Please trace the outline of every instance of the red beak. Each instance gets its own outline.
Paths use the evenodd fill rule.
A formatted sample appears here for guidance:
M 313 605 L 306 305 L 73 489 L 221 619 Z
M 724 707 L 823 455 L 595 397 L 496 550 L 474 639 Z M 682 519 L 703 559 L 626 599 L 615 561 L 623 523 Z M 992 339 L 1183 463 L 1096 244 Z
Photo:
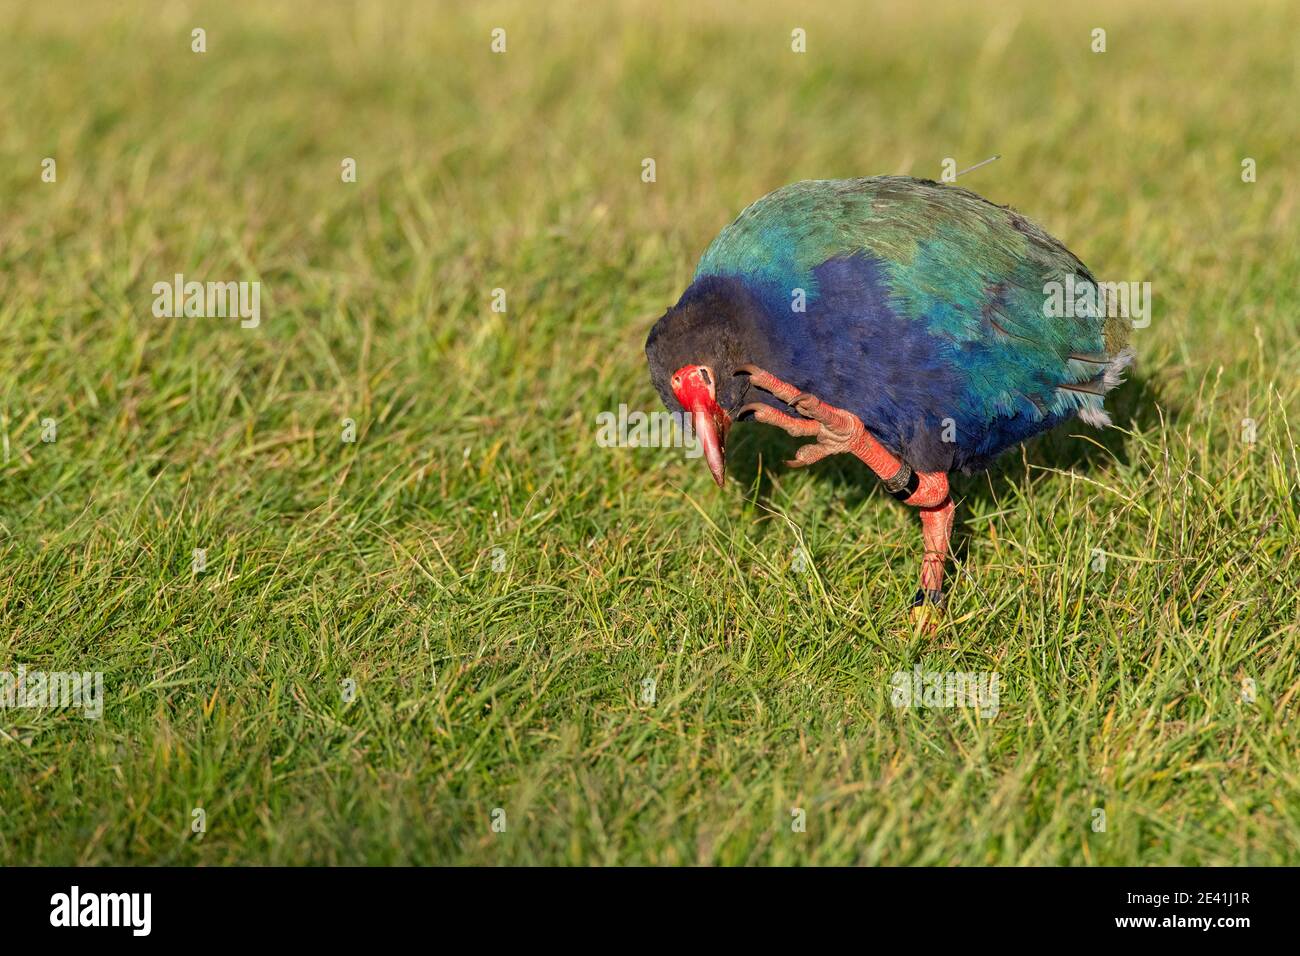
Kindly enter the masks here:
M 690 416 L 694 432 L 703 449 L 705 458 L 715 482 L 722 488 L 725 478 L 725 441 L 731 423 L 728 415 L 717 403 L 712 370 L 708 366 L 688 365 L 681 368 L 672 377 L 671 384 L 675 397 Z

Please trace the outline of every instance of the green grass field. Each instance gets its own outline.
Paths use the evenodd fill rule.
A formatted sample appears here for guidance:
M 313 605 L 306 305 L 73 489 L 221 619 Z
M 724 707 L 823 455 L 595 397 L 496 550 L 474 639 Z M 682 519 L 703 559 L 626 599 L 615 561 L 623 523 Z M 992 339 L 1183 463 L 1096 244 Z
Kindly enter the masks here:
M 1300 864 L 1300 527 L 1295 440 L 1300 433 L 1300 114 L 1300 8 L 1282 3 L 1109 3 L 1086 13 L 1037 4 L 818 5 L 329 3 L 114 5 L 65 2 L 0 6 L 0 670 L 103 672 L 103 717 L 72 709 L 0 709 L 0 864 Z M 1152 325 L 1134 332 L 1139 368 L 1109 401 L 1117 426 L 1103 433 L 1077 425 L 1009 454 L 995 473 L 957 482 L 960 540 L 946 620 L 935 634 L 914 633 L 906 617 L 921 551 L 917 519 L 851 461 L 791 472 L 780 464 L 794 442 L 755 425 L 736 428 L 726 492 L 677 450 L 598 447 L 595 416 L 610 409 L 658 409 L 641 352 L 648 326 L 680 294 L 710 238 L 755 197 L 795 180 L 898 173 L 937 178 L 947 156 L 963 167 L 1001 154 L 960 183 L 1040 221 L 1105 279 L 1153 283 Z M 230 318 L 155 318 L 153 285 L 179 273 L 197 281 L 260 281 L 261 325 Z M 891 675 L 914 670 L 998 673 L 999 713 L 892 706 Z M 506 28 L 506 53 L 492 53 L 492 28 Z M 793 28 L 807 30 L 807 53 L 791 51 Z

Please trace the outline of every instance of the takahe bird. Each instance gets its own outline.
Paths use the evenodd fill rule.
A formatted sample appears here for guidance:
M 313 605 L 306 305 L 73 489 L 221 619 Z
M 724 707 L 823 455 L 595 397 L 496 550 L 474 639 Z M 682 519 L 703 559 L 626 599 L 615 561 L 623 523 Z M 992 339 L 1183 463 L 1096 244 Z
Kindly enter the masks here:
M 816 441 L 801 446 L 790 466 L 805 466 L 846 451 L 863 460 L 895 498 L 920 509 L 925 550 L 914 610 L 943 604 L 942 580 L 954 515 L 947 473 L 981 469 L 1010 447 L 1076 416 L 1097 428 L 1110 423 L 1102 402 L 1133 358 L 1126 321 L 1109 313 L 1103 291 L 1083 264 L 1058 241 L 1017 213 L 964 189 L 912 178 L 892 177 L 802 182 L 780 188 L 749 206 L 707 247 L 689 288 L 651 330 L 645 348 L 654 385 L 669 409 L 689 416 L 715 481 L 724 484 L 724 443 L 731 423 L 742 415 Z M 1056 317 L 1045 305 L 1051 285 L 1068 279 L 1076 289 L 1090 285 L 1099 305 Z

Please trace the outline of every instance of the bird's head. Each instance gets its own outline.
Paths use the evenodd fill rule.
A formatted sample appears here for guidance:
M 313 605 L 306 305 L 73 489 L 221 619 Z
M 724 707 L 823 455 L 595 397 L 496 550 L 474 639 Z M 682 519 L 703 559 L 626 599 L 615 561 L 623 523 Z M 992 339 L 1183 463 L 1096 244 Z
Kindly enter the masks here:
M 697 281 L 682 299 L 657 322 L 647 338 L 646 353 L 653 383 L 667 407 L 689 419 L 712 475 L 719 486 L 724 484 L 725 444 L 732 421 L 743 403 L 749 386 L 747 376 L 734 374 L 736 369 L 748 363 L 760 363 L 766 359 L 761 310 L 738 283 L 724 279 Z

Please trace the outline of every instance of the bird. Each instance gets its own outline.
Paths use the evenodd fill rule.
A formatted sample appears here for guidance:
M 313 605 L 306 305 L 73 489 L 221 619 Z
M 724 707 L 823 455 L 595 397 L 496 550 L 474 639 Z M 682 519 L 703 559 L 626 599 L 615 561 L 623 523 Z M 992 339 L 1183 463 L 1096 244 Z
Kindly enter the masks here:
M 943 583 L 955 513 L 948 477 L 982 471 L 1008 449 L 1074 418 L 1101 429 L 1111 423 L 1103 399 L 1120 384 L 1135 355 L 1113 295 L 1064 244 L 1018 212 L 957 186 L 902 175 L 804 181 L 781 187 L 750 204 L 709 243 L 682 297 L 655 322 L 644 345 L 651 381 L 668 410 L 688 422 L 716 483 L 725 485 L 725 446 L 733 422 L 753 420 L 814 441 L 801 445 L 789 466 L 802 468 L 835 454 L 851 454 L 868 466 L 890 495 L 920 512 L 923 551 L 919 585 L 909 606 L 912 616 L 933 622 L 947 604 Z M 1060 309 L 1062 285 L 1077 293 Z

